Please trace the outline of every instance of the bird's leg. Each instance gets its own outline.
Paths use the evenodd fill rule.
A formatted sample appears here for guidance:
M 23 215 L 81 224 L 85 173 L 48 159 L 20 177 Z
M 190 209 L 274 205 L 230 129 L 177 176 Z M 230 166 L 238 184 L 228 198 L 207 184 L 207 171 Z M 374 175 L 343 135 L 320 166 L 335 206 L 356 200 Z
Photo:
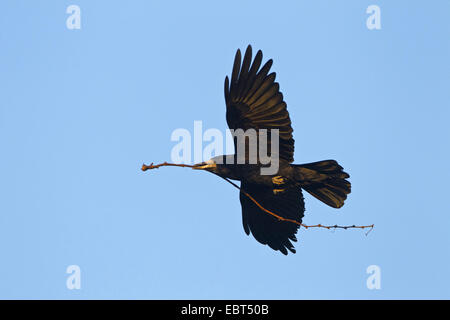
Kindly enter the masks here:
M 284 177 L 280 175 L 272 177 L 272 183 L 274 186 L 273 191 L 274 195 L 285 192 L 287 190 L 284 188 L 282 188 L 282 185 L 285 185 L 287 181 L 288 180 Z
M 286 189 L 273 189 L 273 193 L 276 195 L 280 193 L 282 193 L 286 191 Z
M 282 176 L 278 175 L 280 176 L 276 176 L 272 177 L 272 183 L 276 185 L 280 185 L 285 184 L 285 183 L 287 179 Z

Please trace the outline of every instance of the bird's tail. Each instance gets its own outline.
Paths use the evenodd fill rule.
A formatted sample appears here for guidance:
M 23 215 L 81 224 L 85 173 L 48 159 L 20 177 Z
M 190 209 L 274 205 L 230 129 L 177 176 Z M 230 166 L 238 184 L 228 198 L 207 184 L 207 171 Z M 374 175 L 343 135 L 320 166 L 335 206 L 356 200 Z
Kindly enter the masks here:
M 299 165 L 294 165 L 295 171 L 295 176 L 297 181 L 303 189 L 318 199 L 330 206 L 336 208 L 342 207 L 347 196 L 351 191 L 351 183 L 345 179 L 350 177 L 335 160 L 325 160 L 317 162 Z

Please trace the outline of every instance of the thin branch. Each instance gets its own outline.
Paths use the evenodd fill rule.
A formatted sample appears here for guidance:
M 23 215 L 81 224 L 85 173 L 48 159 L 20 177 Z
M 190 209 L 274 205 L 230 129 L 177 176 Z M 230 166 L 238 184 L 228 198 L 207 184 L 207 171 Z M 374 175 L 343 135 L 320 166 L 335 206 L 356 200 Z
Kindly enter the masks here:
M 156 169 L 162 166 L 170 166 L 183 167 L 187 167 L 191 168 L 195 167 L 193 165 L 181 164 L 176 164 L 164 162 L 160 164 L 154 165 L 153 162 L 149 165 L 147 165 L 143 164 L 141 168 L 142 171 L 148 171 L 146 170 Z
M 304 224 L 292 219 L 284 218 L 266 209 L 261 205 L 251 196 L 236 184 L 226 178 L 222 178 L 231 184 L 238 189 L 251 200 L 261 209 L 265 212 L 273 216 L 282 221 L 286 221 L 294 223 L 305 228 L 305 229 L 312 228 L 324 228 L 329 230 L 332 229 L 339 229 L 337 228 L 344 229 L 357 228 L 361 229 L 370 228 L 366 235 L 374 228 L 374 224 L 370 225 L 362 226 L 350 225 L 346 226 L 332 225 L 324 225 L 320 224 L 314 225 L 308 225 Z
M 374 224 L 361 226 L 353 225 L 342 226 L 338 225 L 324 225 L 320 224 L 312 225 L 307 225 L 299 222 L 293 219 L 283 218 L 285 217 L 280 216 L 265 208 L 260 204 L 249 194 L 237 185 L 228 179 L 223 177 L 219 176 L 239 190 L 259 207 L 260 209 L 276 218 L 281 221 L 285 221 L 293 223 L 303 227 L 306 229 L 311 228 L 324 228 L 329 230 L 332 229 L 350 229 L 357 228 L 361 229 L 370 228 L 366 234 L 367 236 L 371 232 L 374 227 Z M 193 168 L 196 166 L 184 164 L 176 164 L 164 162 L 160 164 L 155 165 L 152 163 L 148 165 L 143 164 L 141 170 L 144 171 L 158 168 L 163 166 L 167 166 L 186 167 Z

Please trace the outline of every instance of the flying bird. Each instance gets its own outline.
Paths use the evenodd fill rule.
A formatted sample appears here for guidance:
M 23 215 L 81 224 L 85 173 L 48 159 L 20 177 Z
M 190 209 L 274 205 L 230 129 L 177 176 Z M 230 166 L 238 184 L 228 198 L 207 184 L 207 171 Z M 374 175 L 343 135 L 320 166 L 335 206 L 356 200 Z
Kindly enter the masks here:
M 352 188 L 348 180 L 349 176 L 335 160 L 327 160 L 304 164 L 294 164 L 294 141 L 290 117 L 278 83 L 275 81 L 276 73 L 270 71 L 273 61 L 269 59 L 261 68 L 263 55 L 260 49 L 252 60 L 252 48 L 249 44 L 242 59 L 240 49 L 236 53 L 231 78 L 225 77 L 226 120 L 230 129 L 235 132 L 240 129 L 244 132 L 255 130 L 257 141 L 252 143 L 261 149 L 261 141 L 266 143 L 266 148 L 272 160 L 276 156 L 279 170 L 272 174 L 262 174 L 262 168 L 267 168 L 268 164 L 260 157 L 259 149 L 256 153 L 256 159 L 252 159 L 250 138 L 245 135 L 243 140 L 234 135 L 235 154 L 231 155 L 222 155 L 192 166 L 196 170 L 205 170 L 227 179 L 240 181 L 240 201 L 242 209 L 242 221 L 244 230 L 247 235 L 252 234 L 257 241 L 287 255 L 289 251 L 296 252 L 292 243 L 297 241 L 296 234 L 300 225 L 280 220 L 266 213 L 267 210 L 285 218 L 301 222 L 304 215 L 305 207 L 302 189 L 332 208 L 341 208 Z M 277 133 L 278 150 L 273 146 L 272 131 Z M 262 141 L 260 133 L 267 132 L 267 138 Z

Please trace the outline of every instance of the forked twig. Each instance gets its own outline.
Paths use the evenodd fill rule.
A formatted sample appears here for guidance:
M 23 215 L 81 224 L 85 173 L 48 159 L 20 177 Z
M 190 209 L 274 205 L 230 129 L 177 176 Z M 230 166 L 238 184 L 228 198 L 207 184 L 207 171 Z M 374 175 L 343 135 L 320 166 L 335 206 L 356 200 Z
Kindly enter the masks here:
M 374 224 L 362 226 L 352 225 L 345 226 L 335 225 L 324 225 L 320 224 L 312 225 L 307 225 L 299 222 L 293 219 L 283 218 L 285 217 L 280 216 L 265 208 L 260 204 L 249 194 L 244 190 L 234 183 L 227 178 L 221 177 L 222 178 L 229 183 L 239 190 L 259 207 L 260 209 L 276 218 L 281 221 L 285 221 L 293 223 L 303 227 L 306 229 L 311 228 L 324 228 L 329 230 L 332 229 L 345 229 L 357 228 L 361 229 L 370 228 L 366 234 L 367 236 L 371 232 L 374 227 Z M 168 166 L 185 167 L 194 168 L 194 165 L 180 164 L 176 164 L 164 162 L 163 163 L 155 165 L 152 163 L 148 165 L 143 164 L 141 170 L 144 171 L 158 168 L 164 166 Z

